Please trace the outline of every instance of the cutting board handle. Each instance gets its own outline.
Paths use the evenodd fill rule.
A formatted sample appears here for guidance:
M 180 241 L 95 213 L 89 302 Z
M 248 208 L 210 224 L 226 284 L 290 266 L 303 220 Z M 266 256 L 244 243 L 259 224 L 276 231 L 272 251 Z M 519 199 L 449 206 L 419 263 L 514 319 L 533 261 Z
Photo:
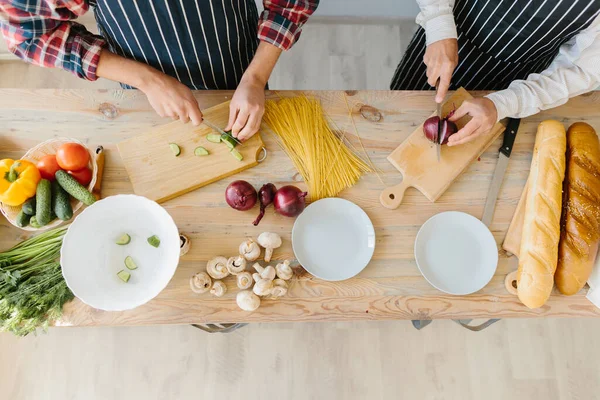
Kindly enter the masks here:
M 403 199 L 406 188 L 411 187 L 411 183 L 404 179 L 400 184 L 387 188 L 383 190 L 380 196 L 380 201 L 383 206 L 389 209 L 396 209 L 401 203 Z

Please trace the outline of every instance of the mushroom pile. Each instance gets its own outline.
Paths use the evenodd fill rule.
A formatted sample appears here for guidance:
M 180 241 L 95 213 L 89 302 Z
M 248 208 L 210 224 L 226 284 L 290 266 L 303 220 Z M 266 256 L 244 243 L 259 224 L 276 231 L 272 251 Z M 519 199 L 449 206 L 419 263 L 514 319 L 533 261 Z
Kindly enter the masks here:
M 237 305 L 244 311 L 254 311 L 261 305 L 261 298 L 275 299 L 287 295 L 288 287 L 287 281 L 293 277 L 293 271 L 290 265 L 290 261 L 286 260 L 273 266 L 268 265 L 263 266 L 258 260 L 261 254 L 261 247 L 265 249 L 264 260 L 267 264 L 271 261 L 274 250 L 280 247 L 282 243 L 281 237 L 277 233 L 263 232 L 255 241 L 249 238 L 239 246 L 239 254 L 229 258 L 218 256 L 208 261 L 206 271 L 196 274 L 190 278 L 190 286 L 192 291 L 196 293 L 204 293 L 208 292 L 217 297 L 222 297 L 227 291 L 227 286 L 221 280 L 230 275 L 236 276 L 236 286 L 241 290 L 236 296 Z M 252 262 L 253 273 L 246 271 L 246 266 Z

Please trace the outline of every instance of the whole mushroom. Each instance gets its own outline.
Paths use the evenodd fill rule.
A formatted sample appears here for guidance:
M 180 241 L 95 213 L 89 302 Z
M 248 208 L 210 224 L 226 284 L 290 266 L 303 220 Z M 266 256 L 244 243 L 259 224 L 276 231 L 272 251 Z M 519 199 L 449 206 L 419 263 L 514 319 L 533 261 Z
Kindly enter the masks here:
M 196 293 L 206 293 L 211 289 L 212 285 L 212 281 L 210 276 L 205 272 L 201 272 L 196 274 L 190 278 L 190 286 L 192 291 Z
M 227 288 L 225 284 L 221 281 L 215 281 L 210 291 L 211 294 L 217 297 L 221 297 L 227 292 Z
M 256 295 L 261 296 L 266 296 L 270 294 L 273 287 L 273 281 L 268 279 L 259 279 L 255 284 L 253 288 L 253 291 Z
M 239 253 L 248 261 L 254 261 L 259 258 L 261 251 L 260 246 L 253 240 L 250 237 L 248 240 L 242 243 L 239 247 Z
M 252 287 L 253 283 L 254 283 L 253 278 L 250 272 L 245 271 L 240 273 L 236 276 L 236 281 L 238 288 L 243 289 L 248 289 Z
M 273 282 L 273 286 L 271 290 L 271 298 L 274 299 L 281 297 L 287 294 L 288 290 L 288 286 L 286 281 L 281 279 L 275 279 Z
M 227 261 L 227 269 L 232 275 L 236 275 L 239 273 L 244 271 L 247 263 L 245 258 L 240 255 L 236 257 L 230 257 Z
M 245 290 L 239 292 L 236 297 L 236 302 L 239 307 L 245 311 L 253 311 L 257 309 L 260 305 L 261 301 L 259 297 L 250 290 Z
M 282 243 L 281 237 L 278 234 L 269 232 L 263 232 L 258 236 L 257 240 L 260 245 L 265 249 L 265 253 L 264 262 L 270 262 L 271 258 L 272 258 L 273 250 L 280 247 Z
M 262 279 L 272 280 L 275 279 L 276 275 L 276 269 L 271 266 L 263 267 L 257 262 L 253 264 L 253 267 L 257 272 Z
M 228 261 L 225 257 L 217 256 L 207 262 L 207 273 L 214 279 L 222 279 L 228 276 L 230 272 L 227 266 Z
M 276 269 L 277 277 L 284 280 L 288 280 L 292 278 L 293 274 L 293 270 L 290 266 L 290 262 L 289 260 L 285 260 L 285 261 L 276 265 Z

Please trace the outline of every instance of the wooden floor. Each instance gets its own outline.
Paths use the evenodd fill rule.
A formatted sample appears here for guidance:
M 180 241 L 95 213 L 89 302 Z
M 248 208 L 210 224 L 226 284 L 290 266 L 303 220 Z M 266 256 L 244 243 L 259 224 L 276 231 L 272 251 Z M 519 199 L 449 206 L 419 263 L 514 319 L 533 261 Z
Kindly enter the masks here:
M 472 333 L 449 321 L 438 321 L 418 332 L 407 322 L 260 324 L 247 326 L 230 334 L 207 334 L 189 326 L 121 328 L 54 328 L 48 334 L 19 339 L 0 333 L 0 399 L 21 400 L 64 399 L 109 400 L 124 399 L 267 399 L 461 399 L 600 399 L 600 320 L 504 320 L 479 333 Z M 273 89 L 386 89 L 394 69 L 414 30 L 414 24 L 384 25 L 337 25 L 318 23 L 308 25 L 299 44 L 282 58 L 270 82 Z M 59 71 L 44 70 L 17 62 L 2 62 L 0 66 L 0 87 L 116 87 L 112 82 L 84 82 Z

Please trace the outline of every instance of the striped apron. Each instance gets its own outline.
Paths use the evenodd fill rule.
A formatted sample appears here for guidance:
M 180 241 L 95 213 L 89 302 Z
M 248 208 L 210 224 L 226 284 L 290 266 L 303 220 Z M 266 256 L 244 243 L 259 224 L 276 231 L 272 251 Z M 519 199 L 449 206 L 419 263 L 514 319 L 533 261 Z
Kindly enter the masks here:
M 600 12 L 600 0 L 457 0 L 453 11 L 458 34 L 459 63 L 454 72 L 450 89 L 454 90 L 462 86 L 469 90 L 499 90 L 507 88 L 512 81 L 525 78 L 532 73 L 538 73 L 546 69 L 558 53 L 560 47 L 582 30 L 588 27 Z M 424 28 L 419 28 L 396 70 L 390 86 L 394 90 L 421 90 L 434 89 L 427 83 L 426 68 L 423 59 L 426 48 L 426 40 Z
M 95 0 L 90 3 L 94 7 L 95 17 L 100 33 L 107 41 L 109 49 L 116 54 L 147 64 L 175 78 L 192 89 L 236 89 L 258 46 L 257 27 L 259 17 L 255 2 L 251 0 Z

